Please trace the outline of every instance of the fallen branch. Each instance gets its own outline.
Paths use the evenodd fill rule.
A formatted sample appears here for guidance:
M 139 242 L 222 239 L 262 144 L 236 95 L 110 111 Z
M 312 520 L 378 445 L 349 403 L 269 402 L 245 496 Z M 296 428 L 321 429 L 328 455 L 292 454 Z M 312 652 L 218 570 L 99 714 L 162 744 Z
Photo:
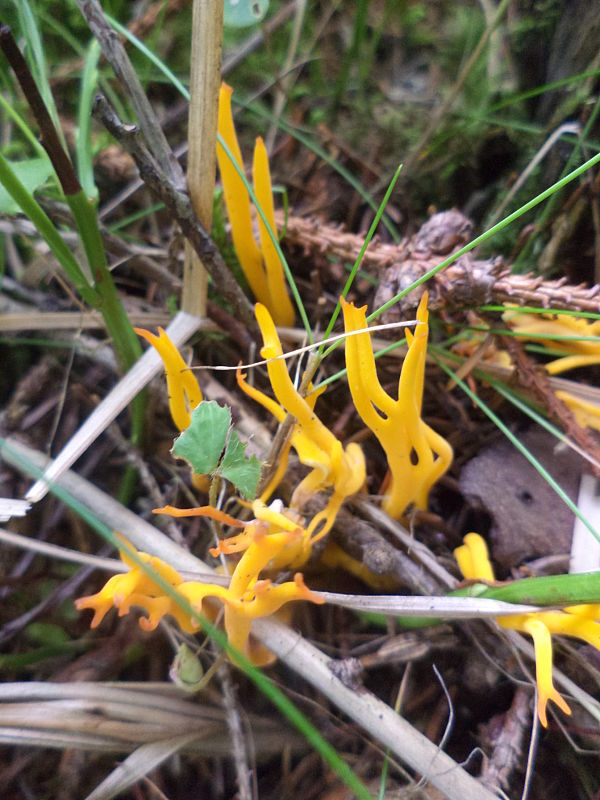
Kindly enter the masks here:
M 600 313 L 600 285 L 569 284 L 566 278 L 547 280 L 532 274 L 512 274 L 501 258 L 484 261 L 475 259 L 468 253 L 430 280 L 427 286 L 430 294 L 429 308 L 463 307 L 491 303 L 499 304 L 510 302 L 519 305 L 530 305 L 583 312 Z M 374 272 L 382 284 L 389 279 L 391 269 L 407 286 L 469 240 L 472 228 L 468 220 L 457 212 L 444 212 L 436 217 L 452 214 L 462 218 L 464 227 L 461 231 L 454 226 L 436 241 L 428 242 L 428 228 L 434 219 L 430 220 L 413 236 L 404 240 L 399 244 L 389 244 L 373 240 L 362 261 L 362 268 Z M 286 243 L 298 246 L 309 256 L 334 256 L 343 261 L 354 263 L 364 243 L 364 236 L 345 232 L 341 227 L 324 224 L 315 219 L 292 216 L 287 218 Z M 408 314 L 418 303 L 420 292 L 415 292 L 401 300 L 391 309 L 395 318 Z M 374 306 L 385 302 L 378 293 Z M 277 223 L 283 227 L 285 221 L 282 214 Z

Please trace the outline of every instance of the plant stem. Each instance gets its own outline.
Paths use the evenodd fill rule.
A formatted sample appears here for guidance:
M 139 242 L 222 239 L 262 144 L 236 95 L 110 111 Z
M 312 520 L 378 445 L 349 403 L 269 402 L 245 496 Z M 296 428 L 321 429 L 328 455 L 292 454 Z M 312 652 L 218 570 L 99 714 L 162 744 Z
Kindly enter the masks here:
M 223 0 L 194 0 L 192 22 L 190 84 L 190 102 L 188 128 L 189 144 L 187 178 L 192 204 L 200 222 L 206 231 L 211 231 L 216 163 L 217 114 L 221 67 L 222 34 L 223 20 Z M 207 273 L 199 256 L 189 243 L 186 242 L 182 297 L 182 311 L 206 317 L 207 289 Z

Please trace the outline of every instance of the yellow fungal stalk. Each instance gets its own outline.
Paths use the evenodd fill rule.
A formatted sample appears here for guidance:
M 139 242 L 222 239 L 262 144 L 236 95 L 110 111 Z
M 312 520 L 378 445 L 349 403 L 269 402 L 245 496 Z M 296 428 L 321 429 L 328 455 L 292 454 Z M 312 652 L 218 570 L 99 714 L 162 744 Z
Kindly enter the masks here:
M 544 364 L 545 370 L 551 375 L 557 375 L 572 369 L 600 364 L 600 320 L 591 321 L 585 318 L 568 315 L 536 314 L 519 313 L 516 309 L 509 309 L 503 315 L 503 319 L 520 338 L 540 342 L 552 349 L 564 352 L 566 355 Z M 579 425 L 600 431 L 600 407 L 595 403 L 584 400 L 566 390 L 555 391 L 556 396 L 571 409 Z M 560 339 L 544 338 L 544 337 L 563 336 L 583 338 Z
M 348 381 L 354 404 L 362 419 L 378 438 L 387 456 L 391 475 L 391 484 L 382 506 L 391 517 L 400 518 L 412 504 L 418 508 L 426 508 L 430 488 L 449 467 L 453 457 L 452 447 L 446 441 L 421 419 L 421 415 L 428 330 L 427 293 L 424 293 L 417 312 L 418 323 L 414 335 L 407 330 L 406 336 L 409 347 L 400 375 L 397 401 L 387 394 L 378 380 L 370 335 L 367 331 L 347 337 L 345 346 Z M 367 328 L 366 307 L 358 308 L 342 299 L 345 328 L 347 333 Z
M 224 197 L 231 225 L 233 242 L 238 259 L 255 297 L 262 298 L 268 302 L 270 298 L 262 261 L 262 255 L 254 239 L 252 224 L 250 198 L 247 190 L 238 172 L 220 143 L 217 143 L 217 159 L 223 185 Z M 218 132 L 230 150 L 240 170 L 244 169 L 242 156 L 234 126 L 231 105 L 232 88 L 223 83 L 220 88 L 218 118 Z
M 294 325 L 294 310 L 288 295 L 281 260 L 264 224 L 259 214 L 260 248 L 256 243 L 253 231 L 251 206 L 249 194 L 240 175 L 222 145 L 217 144 L 217 158 L 223 186 L 225 203 L 231 225 L 234 249 L 254 296 L 268 307 L 278 325 L 289 326 Z M 274 234 L 277 235 L 270 173 L 267 154 L 263 141 L 259 137 L 255 146 L 253 166 L 253 178 L 255 195 Z M 223 83 L 220 90 L 218 118 L 218 133 L 231 152 L 239 169 L 243 172 L 243 161 L 235 130 L 231 108 L 232 88 Z
M 150 566 L 200 613 L 214 616 L 203 602 L 208 599 L 219 600 L 225 606 L 224 623 L 229 642 L 257 664 L 265 664 L 273 658 L 263 650 L 253 647 L 249 640 L 252 619 L 273 615 L 284 605 L 294 600 L 306 600 L 323 604 L 323 599 L 311 592 L 306 586 L 301 573 L 296 573 L 293 580 L 276 585 L 259 577 L 262 570 L 271 565 L 292 540 L 302 538 L 301 530 L 271 532 L 267 524 L 254 522 L 248 524 L 245 530 L 248 540 L 245 551 L 232 574 L 229 587 L 195 581 L 183 581 L 178 572 L 160 559 L 138 551 L 138 557 Z M 111 607 L 116 607 L 121 617 L 135 606 L 144 610 L 149 615 L 140 617 L 139 623 L 143 630 L 154 630 L 164 616 L 172 616 L 184 632 L 195 633 L 201 626 L 191 617 L 150 577 L 121 552 L 121 557 L 131 568 L 127 574 L 113 576 L 99 593 L 76 600 L 77 610 L 94 609 L 92 627 L 97 627 Z
M 591 321 L 585 318 L 570 315 L 530 314 L 510 310 L 503 313 L 503 319 L 520 338 L 532 338 L 550 348 L 564 352 L 567 355 L 544 365 L 549 374 L 554 375 L 579 367 L 600 364 L 600 320 Z M 550 338 L 544 340 L 544 336 L 557 336 L 582 337 L 582 339 L 571 338 L 566 340 Z
M 538 690 L 537 712 L 543 726 L 547 728 L 547 719 L 546 708 L 551 699 L 566 715 L 571 713 L 569 706 L 554 686 L 552 678 L 552 657 L 551 634 L 558 634 L 581 639 L 600 650 L 600 605 L 579 605 L 565 608 L 557 611 L 553 610 L 515 616 L 500 617 L 496 620 L 502 627 L 528 633 L 533 638 L 536 663 L 536 679 Z M 486 544 L 482 537 L 475 533 L 469 533 L 464 538 L 464 544 L 455 550 L 454 554 L 464 577 L 470 580 L 494 580 L 494 574 L 489 558 Z
M 203 399 L 202 393 L 195 377 L 164 330 L 159 326 L 159 335 L 157 336 L 146 330 L 135 328 L 135 332 L 147 340 L 158 352 L 163 362 L 165 368 L 170 411 L 175 424 L 181 432 L 190 426 L 190 415 Z
M 600 432 L 600 406 L 592 402 L 586 401 L 567 391 L 559 390 L 555 392 L 558 399 L 565 403 L 573 413 L 577 422 L 580 426 L 592 428 Z
M 311 471 L 296 488 L 291 499 L 290 508 L 299 512 L 307 501 L 321 491 L 331 487 L 333 492 L 325 508 L 312 519 L 307 528 L 309 539 L 313 543 L 328 533 L 344 500 L 361 489 L 366 479 L 365 463 L 362 451 L 356 443 L 351 443 L 344 449 L 341 443 L 319 419 L 314 411 L 314 400 L 308 401 L 299 394 L 289 376 L 285 361 L 277 357 L 283 355 L 280 341 L 271 315 L 265 306 L 259 303 L 255 307 L 256 316 L 262 335 L 264 344 L 260 355 L 268 360 L 267 367 L 270 383 L 280 405 L 251 389 L 239 375 L 238 382 L 242 389 L 260 402 L 281 422 L 288 413 L 297 421 L 291 439 L 291 446 L 295 449 L 302 464 L 311 467 Z
M 287 292 L 287 288 L 281 260 L 262 218 L 258 214 L 258 220 L 261 248 L 266 270 L 266 278 L 270 302 L 268 306 L 277 325 L 290 327 L 294 325 L 295 316 L 293 307 Z M 273 233 L 277 236 L 270 171 L 267 152 L 262 138 L 258 137 L 255 144 L 253 164 L 253 172 L 254 190 L 258 203 L 262 209 Z

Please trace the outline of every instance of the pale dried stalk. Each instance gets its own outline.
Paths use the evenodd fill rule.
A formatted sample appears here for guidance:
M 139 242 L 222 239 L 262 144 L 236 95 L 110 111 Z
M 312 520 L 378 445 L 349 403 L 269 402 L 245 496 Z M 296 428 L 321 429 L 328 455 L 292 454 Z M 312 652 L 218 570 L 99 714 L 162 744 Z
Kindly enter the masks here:
M 220 87 L 223 16 L 223 0 L 193 0 L 190 87 L 190 103 L 188 123 L 188 188 L 194 209 L 205 231 L 211 231 L 216 162 L 218 95 Z M 199 256 L 186 240 L 182 298 L 182 310 L 200 316 L 206 316 L 207 284 L 207 273 Z
M 66 445 L 45 474 L 45 480 L 39 479 L 28 492 L 25 499 L 31 502 L 37 502 L 48 493 L 48 481 L 55 480 L 63 471 L 69 468 L 96 439 L 115 418 L 147 384 L 154 376 L 163 370 L 162 360 L 154 349 L 150 347 L 93 412 Z M 180 312 L 166 330 L 176 347 L 183 345 L 191 335 L 197 331 L 201 323 L 199 318 Z
M 52 330 L 105 329 L 105 324 L 100 313 L 94 311 L 86 312 L 40 312 L 25 311 L 17 313 L 8 313 L 0 315 L 0 332 L 43 330 L 47 331 Z M 127 314 L 132 325 L 140 327 L 155 327 L 159 325 L 167 326 L 173 317 L 165 312 L 134 312 Z M 217 330 L 216 326 L 206 320 L 206 329 Z
M 149 684 L 93 682 L 61 683 L 24 682 L 0 684 L 0 743 L 60 748 L 73 747 L 90 751 L 128 752 L 144 744 L 158 747 L 157 755 L 176 743 L 175 749 L 215 757 L 227 757 L 230 746 L 224 711 L 200 696 L 188 697 L 172 684 L 154 682 Z M 264 717 L 253 717 L 252 722 L 255 745 L 261 754 L 276 755 L 281 750 L 281 730 L 279 724 Z M 302 738 L 286 730 L 286 740 L 295 748 L 302 745 Z

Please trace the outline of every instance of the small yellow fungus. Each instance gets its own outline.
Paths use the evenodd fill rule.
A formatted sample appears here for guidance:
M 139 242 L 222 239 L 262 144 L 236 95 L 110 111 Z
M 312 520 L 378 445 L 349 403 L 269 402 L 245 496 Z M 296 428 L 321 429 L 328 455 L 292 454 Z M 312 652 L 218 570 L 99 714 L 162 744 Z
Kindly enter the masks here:
M 464 544 L 454 550 L 454 556 L 463 575 L 466 579 L 471 579 L 484 580 L 493 583 L 495 579 L 493 569 L 489 557 L 487 546 L 485 541 L 479 534 L 473 533 L 468 533 L 463 539 Z
M 235 252 L 255 298 L 268 307 L 277 325 L 290 326 L 294 324 L 294 310 L 288 294 L 282 263 L 276 248 L 260 215 L 258 221 L 260 248 L 254 238 L 250 197 L 241 177 L 222 145 L 217 144 L 217 157 L 223 185 L 225 203 L 231 226 Z M 260 136 L 255 143 L 253 166 L 253 181 L 256 198 L 273 233 L 277 236 L 270 171 L 266 149 Z M 235 130 L 231 108 L 232 88 L 223 83 L 220 90 L 218 118 L 218 132 L 232 154 L 239 169 L 243 172 L 243 161 Z
M 361 418 L 377 437 L 386 454 L 391 474 L 391 484 L 382 504 L 385 511 L 394 518 L 399 519 L 412 503 L 418 508 L 426 508 L 430 488 L 450 466 L 453 456 L 452 448 L 446 441 L 421 419 L 421 415 L 428 330 L 427 294 L 425 292 L 417 310 L 418 323 L 414 335 L 409 331 L 405 332 L 409 347 L 400 375 L 397 401 L 385 392 L 378 379 L 369 331 L 348 336 L 346 340 L 346 362 L 348 382 L 354 403 Z M 341 298 L 346 333 L 367 329 L 366 307 L 358 308 Z
M 586 427 L 594 429 L 600 432 L 600 406 L 596 403 L 585 400 L 567 391 L 559 390 L 555 392 L 558 399 L 565 403 L 574 414 L 576 422 L 582 427 Z
M 319 419 L 314 411 L 314 400 L 308 401 L 299 394 L 289 376 L 285 361 L 279 357 L 283 355 L 281 344 L 271 315 L 264 305 L 257 303 L 255 307 L 256 318 L 262 334 L 264 344 L 260 355 L 268 360 L 267 367 L 270 382 L 279 405 L 255 390 L 251 390 L 240 375 L 238 381 L 241 388 L 260 402 L 281 422 L 288 412 L 295 420 L 296 424 L 290 440 L 302 464 L 311 467 L 311 471 L 296 488 L 292 496 L 290 508 L 299 512 L 307 501 L 323 490 L 331 487 L 333 492 L 325 508 L 313 517 L 307 528 L 311 544 L 325 536 L 331 528 L 344 500 L 361 489 L 367 477 L 363 452 L 357 443 L 351 443 L 344 449 L 341 443 Z
M 538 690 L 537 712 L 543 726 L 547 727 L 546 706 L 551 699 L 566 715 L 571 713 L 569 706 L 554 686 L 552 678 L 552 657 L 551 634 L 558 634 L 581 639 L 600 650 L 600 625 L 597 621 L 600 617 L 600 605 L 579 605 L 567 607 L 557 611 L 553 610 L 513 616 L 500 617 L 496 620 L 502 627 L 528 633 L 533 638 L 536 663 L 536 679 Z M 464 538 L 464 544 L 453 552 L 464 577 L 470 580 L 493 580 L 494 576 L 485 541 L 477 533 L 469 533 Z
M 556 375 L 575 368 L 600 364 L 600 320 L 591 321 L 585 318 L 564 314 L 558 315 L 521 313 L 512 309 L 506 311 L 502 318 L 521 339 L 531 339 L 544 344 L 549 348 L 564 352 L 565 356 L 545 364 L 545 368 L 549 374 Z M 572 337 L 564 339 L 552 337 Z
M 175 346 L 163 329 L 158 327 L 159 335 L 157 336 L 146 330 L 134 327 L 135 332 L 147 340 L 158 352 L 163 362 L 165 368 L 170 410 L 174 423 L 181 432 L 190 426 L 190 413 L 203 401 L 203 396 L 197 381 Z

